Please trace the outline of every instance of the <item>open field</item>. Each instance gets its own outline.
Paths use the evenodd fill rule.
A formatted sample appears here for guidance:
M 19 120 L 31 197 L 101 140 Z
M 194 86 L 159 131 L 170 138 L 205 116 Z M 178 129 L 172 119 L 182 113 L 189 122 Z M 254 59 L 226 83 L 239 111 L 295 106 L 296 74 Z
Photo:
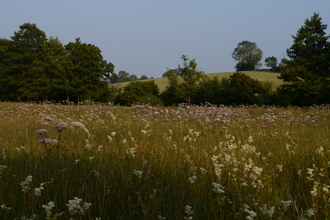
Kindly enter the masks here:
M 280 75 L 281 74 L 277 73 L 264 71 L 244 71 L 242 72 L 248 75 L 254 79 L 256 79 L 262 82 L 272 82 L 274 87 L 275 88 L 281 85 L 282 84 L 282 80 L 280 80 L 276 77 Z M 154 79 L 156 84 L 159 88 L 160 92 L 164 91 L 167 85 L 168 81 L 166 77 L 164 78 L 160 78 Z M 229 78 L 229 76 L 236 72 L 220 72 L 218 73 L 213 73 L 205 74 L 208 76 L 212 78 L 213 77 L 219 77 L 220 79 L 224 77 Z M 120 88 L 122 88 L 129 84 L 129 82 L 125 82 L 121 83 L 114 84 L 116 85 Z
M 0 219 L 161 219 L 259 219 L 330 219 L 330 139 L 330 108 L 323 106 L 305 109 L 263 108 L 242 107 L 238 108 L 203 106 L 198 107 L 184 106 L 173 108 L 142 106 L 127 107 L 109 106 L 76 106 L 42 105 L 19 103 L 0 103 Z

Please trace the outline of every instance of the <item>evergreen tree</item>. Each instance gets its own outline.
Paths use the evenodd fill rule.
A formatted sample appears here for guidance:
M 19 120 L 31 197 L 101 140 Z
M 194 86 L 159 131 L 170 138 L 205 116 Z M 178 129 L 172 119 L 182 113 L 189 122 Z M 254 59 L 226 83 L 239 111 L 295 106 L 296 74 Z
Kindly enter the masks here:
M 330 62 L 329 49 L 330 49 L 329 38 L 326 34 L 327 25 L 322 23 L 321 17 L 315 12 L 310 19 L 306 19 L 304 24 L 297 32 L 296 36 L 293 36 L 294 42 L 292 46 L 287 50 L 287 54 L 290 59 L 283 59 L 283 65 L 281 69 L 282 72 L 280 78 L 285 82 L 278 90 L 282 95 L 289 94 L 292 96 L 284 98 L 291 101 L 288 102 L 295 105 L 309 105 L 325 103 L 325 102 L 330 103 L 330 90 L 329 86 L 330 78 L 330 71 L 329 66 Z

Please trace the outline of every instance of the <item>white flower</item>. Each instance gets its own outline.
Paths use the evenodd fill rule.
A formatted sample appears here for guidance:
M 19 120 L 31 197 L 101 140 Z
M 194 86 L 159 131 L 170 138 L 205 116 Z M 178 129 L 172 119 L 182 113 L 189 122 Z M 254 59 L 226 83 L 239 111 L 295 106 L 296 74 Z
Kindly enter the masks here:
M 148 132 L 144 130 L 141 130 L 141 133 L 144 135 Z
M 268 210 L 263 212 L 263 214 L 267 216 L 272 217 L 275 211 L 275 207 L 274 206 L 272 207 Z
M 50 201 L 47 205 L 42 205 L 43 209 L 44 208 L 48 218 L 49 217 L 51 216 L 51 209 L 55 206 L 54 202 Z
M 191 216 L 189 215 L 193 215 L 193 211 L 192 210 L 191 211 L 192 207 L 188 205 L 185 206 L 185 211 L 186 215 Z
M 90 150 L 92 150 L 90 149 L 94 146 L 93 145 L 87 144 L 86 146 L 85 144 L 85 149 Z
M 305 214 L 307 217 L 310 217 L 314 215 L 314 212 L 312 208 L 311 208 L 307 210 Z
M 225 188 L 223 186 L 217 183 L 212 183 L 213 189 L 212 190 L 217 193 L 223 193 L 226 191 L 222 190 Z
M 41 196 L 41 191 L 45 189 L 44 188 L 43 185 L 46 183 L 41 183 L 39 187 L 40 188 L 35 188 L 34 190 L 34 194 L 37 196 Z
M 99 152 L 101 151 L 103 146 L 101 145 L 98 146 L 96 151 Z
M 20 184 L 22 187 L 22 192 L 24 193 L 28 192 L 26 191 L 31 187 L 29 186 L 31 182 L 32 184 L 32 181 L 33 177 L 30 175 L 26 177 L 25 181 L 21 182 Z
M 286 211 L 289 205 L 290 206 L 292 202 L 293 201 L 288 200 L 290 201 L 282 201 L 280 202 L 282 205 L 284 211 Z
M 135 157 L 136 151 L 136 149 L 134 148 L 128 148 L 127 150 L 126 148 L 126 153 L 128 157 Z
M 196 179 L 198 178 L 194 175 L 195 176 L 190 177 L 189 180 L 190 183 L 194 184 Z
M 37 141 L 40 143 L 45 144 L 55 144 L 59 142 L 55 139 L 54 140 L 50 139 L 42 139 Z
M 135 175 L 140 179 L 142 179 L 143 173 L 143 171 L 133 170 L 134 175 Z
M 128 140 L 124 139 L 122 141 L 123 144 L 127 143 L 127 141 Z
M 116 132 L 111 132 L 111 136 L 113 136 L 113 138 L 116 134 Z
M 74 199 L 68 201 L 68 204 L 67 204 L 70 215 L 74 215 L 78 213 L 79 214 L 83 215 L 85 212 L 85 211 L 89 209 L 92 204 L 90 203 L 85 203 L 87 202 L 82 203 L 82 199 L 80 199 L 76 197 L 74 197 Z

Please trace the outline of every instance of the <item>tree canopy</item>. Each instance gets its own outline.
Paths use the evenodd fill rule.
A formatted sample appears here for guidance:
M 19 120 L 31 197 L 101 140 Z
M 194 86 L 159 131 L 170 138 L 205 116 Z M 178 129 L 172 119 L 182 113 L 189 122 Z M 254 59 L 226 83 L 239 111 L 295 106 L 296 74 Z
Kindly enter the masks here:
M 250 70 L 254 70 L 262 65 L 261 64 L 260 62 L 262 58 L 263 53 L 261 49 L 258 48 L 256 43 L 254 42 L 247 41 L 243 41 L 239 43 L 238 44 L 236 48 L 235 48 L 233 53 L 232 54 L 232 58 L 239 62 L 235 65 L 235 67 L 237 71 Z
M 106 101 L 106 95 L 109 91 L 107 82 L 114 69 L 114 65 L 104 60 L 101 54 L 101 50 L 96 45 L 82 43 L 78 37 L 75 42 L 71 42 L 64 46 L 57 38 L 52 37 L 47 38 L 45 33 L 38 28 L 36 24 L 25 23 L 20 26 L 20 31 L 15 31 L 10 40 L 4 39 L 0 39 L 0 56 L 2 61 L 0 64 L 0 99 L 5 99 L 15 101 L 38 101 L 55 100 L 60 101 L 64 100 L 77 102 L 85 100 L 101 100 Z
M 298 30 L 296 35 L 293 38 L 293 44 L 287 51 L 288 59 L 283 59 L 283 65 L 281 69 L 282 72 L 280 77 L 285 83 L 278 89 L 283 94 L 290 94 L 290 97 L 292 104 L 299 105 L 309 105 L 325 103 L 330 103 L 330 89 L 329 85 L 330 81 L 330 71 L 329 67 L 330 61 L 330 49 L 329 36 L 326 35 L 326 31 L 327 25 L 322 23 L 322 18 L 315 12 L 310 19 L 306 19 L 304 25 Z

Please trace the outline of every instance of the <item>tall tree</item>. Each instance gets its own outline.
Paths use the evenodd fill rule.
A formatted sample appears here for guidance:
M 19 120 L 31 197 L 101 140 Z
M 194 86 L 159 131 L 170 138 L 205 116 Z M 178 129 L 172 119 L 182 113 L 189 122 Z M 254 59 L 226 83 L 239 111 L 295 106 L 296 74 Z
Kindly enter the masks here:
M 278 67 L 277 58 L 273 56 L 265 58 L 265 66 L 269 67 L 270 69 L 275 71 L 276 69 L 277 71 Z
M 254 42 L 247 41 L 243 41 L 239 43 L 238 44 L 236 48 L 235 48 L 233 53 L 232 54 L 232 58 L 239 62 L 235 65 L 235 67 L 237 71 L 250 70 L 254 70 L 259 67 L 261 67 L 261 63 L 260 62 L 262 58 L 262 54 L 263 54 L 262 50 L 258 48 L 256 43 Z
M 297 32 L 296 36 L 292 36 L 294 41 L 292 46 L 287 50 L 287 54 L 290 59 L 283 59 L 283 66 L 281 69 L 282 72 L 280 77 L 285 83 L 278 89 L 284 94 L 291 94 L 291 103 L 297 105 L 309 105 L 325 103 L 330 101 L 330 73 L 329 69 L 330 59 L 330 49 L 329 36 L 326 35 L 326 31 L 327 25 L 322 23 L 322 19 L 318 13 L 314 13 L 310 19 L 306 19 L 304 24 Z
M 32 88 L 29 88 L 27 83 L 30 79 L 34 77 L 31 71 L 32 63 L 36 61 L 41 60 L 42 56 L 43 46 L 47 41 L 46 34 L 38 28 L 37 28 L 36 24 L 26 23 L 20 26 L 20 30 L 14 32 L 14 36 L 11 37 L 12 41 L 9 43 L 7 53 L 4 60 L 5 66 L 1 71 L 1 76 L 3 80 L 7 82 L 7 88 L 10 92 L 14 92 L 16 96 L 17 100 L 33 100 L 37 97 Z
M 127 72 L 123 70 L 120 70 L 118 74 L 118 82 L 125 82 L 130 81 L 130 73 Z
M 65 89 L 68 94 L 72 93 L 78 102 L 96 97 L 100 91 L 102 91 L 107 84 L 104 80 L 105 76 L 104 62 L 101 54 L 101 50 L 97 46 L 89 44 L 82 43 L 78 37 L 75 42 L 71 42 L 64 46 L 67 52 L 66 72 L 67 74 L 66 78 L 70 82 L 66 85 Z

